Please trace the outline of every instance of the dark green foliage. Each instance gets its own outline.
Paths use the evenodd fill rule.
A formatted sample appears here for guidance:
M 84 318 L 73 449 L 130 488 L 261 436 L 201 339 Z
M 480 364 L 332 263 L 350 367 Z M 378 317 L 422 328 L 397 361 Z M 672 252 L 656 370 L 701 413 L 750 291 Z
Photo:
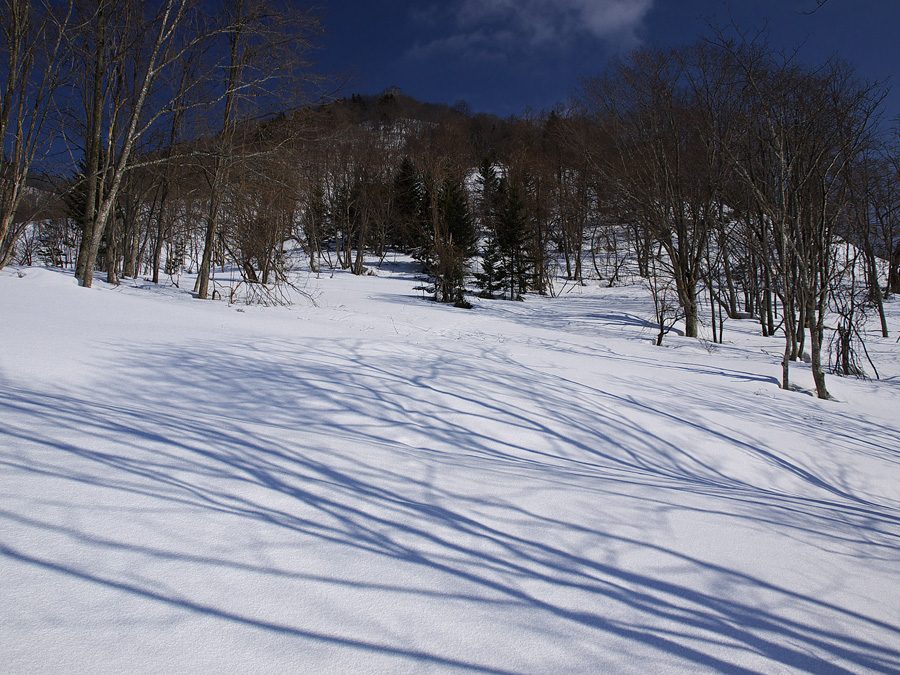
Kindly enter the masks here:
M 186 244 L 183 238 L 180 237 L 173 241 L 168 242 L 165 265 L 165 273 L 171 277 L 181 272 L 187 252 Z
M 412 252 L 422 245 L 422 234 L 424 215 L 424 185 L 415 164 L 409 157 L 404 157 L 393 181 L 392 225 L 388 234 L 388 244 L 393 247 L 405 252 Z
M 422 265 L 421 276 L 422 285 L 415 290 L 421 290 L 437 299 L 438 287 L 436 279 L 439 274 L 436 270 L 438 266 L 437 247 L 440 241 L 439 230 L 439 212 L 435 207 L 433 180 L 427 176 L 422 178 L 419 186 L 421 199 L 417 218 L 413 223 L 412 235 L 415 242 L 411 250 L 412 256 Z
M 86 159 L 82 158 L 79 162 L 77 168 L 77 172 L 73 183 L 67 192 L 63 195 L 63 200 L 67 217 L 73 221 L 79 230 L 83 229 L 86 210 L 87 193 L 86 174 Z
M 471 258 L 477 253 L 477 238 L 473 222 L 470 215 L 464 186 L 460 178 L 446 177 L 435 190 L 435 180 L 426 177 L 423 203 L 425 217 L 423 221 L 421 246 L 417 247 L 414 255 L 423 265 L 424 284 L 418 288 L 431 294 L 436 301 L 465 306 L 465 281 Z
M 486 157 L 480 165 L 476 181 L 480 189 L 480 198 L 478 204 L 478 217 L 482 228 L 485 232 L 494 231 L 494 219 L 499 207 L 500 191 L 500 180 L 492 163 Z
M 479 297 L 492 299 L 506 288 L 507 272 L 497 242 L 496 235 L 492 231 L 482 251 L 481 271 L 474 274 L 475 284 L 480 290 Z
M 475 228 L 470 214 L 464 186 L 459 179 L 447 179 L 442 187 L 440 195 L 440 210 L 449 242 L 461 258 L 466 261 L 472 258 L 477 252 L 477 238 Z
M 478 216 L 482 232 L 486 242 L 482 250 L 481 271 L 474 274 L 475 284 L 480 290 L 479 297 L 492 299 L 506 288 L 507 271 L 497 237 L 497 218 L 500 212 L 501 196 L 501 182 L 492 163 L 486 157 L 480 165 L 476 181 L 480 189 L 478 204 Z
M 509 300 L 521 300 L 531 284 L 533 276 L 533 263 L 528 254 L 530 236 L 525 206 L 519 185 L 502 179 L 500 190 L 502 199 L 495 218 L 495 233 L 497 250 L 505 273 L 504 294 Z
M 74 181 L 69 189 L 63 196 L 63 201 L 67 217 L 72 220 L 78 231 L 82 233 L 82 247 L 91 240 L 84 235 L 86 220 L 88 192 L 87 175 L 87 158 L 82 158 L 78 164 Z M 107 246 L 108 239 L 114 235 L 115 225 L 114 218 L 119 209 L 116 209 L 98 249 L 96 261 L 98 267 L 102 270 L 106 260 Z M 95 198 L 94 210 L 100 207 L 105 192 L 103 183 L 101 180 Z M 102 167 L 103 160 L 102 156 L 100 162 Z

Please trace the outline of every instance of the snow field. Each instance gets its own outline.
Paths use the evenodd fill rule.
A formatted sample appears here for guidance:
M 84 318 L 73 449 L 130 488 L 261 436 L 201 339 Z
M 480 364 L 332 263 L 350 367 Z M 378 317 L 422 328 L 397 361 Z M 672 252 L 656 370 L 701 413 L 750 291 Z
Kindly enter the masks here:
M 882 381 L 828 378 L 835 402 L 817 401 L 805 366 L 792 369 L 801 392 L 779 390 L 781 340 L 760 338 L 752 321 L 727 322 L 725 345 L 711 347 L 670 334 L 661 348 L 651 347 L 650 307 L 640 287 L 575 289 L 561 298 L 479 302 L 468 312 L 417 299 L 412 278 L 385 270 L 364 279 L 341 274 L 308 283 L 315 300 L 273 309 L 194 301 L 185 291 L 143 283 L 83 290 L 64 272 L 29 268 L 0 272 L 0 443 L 0 657 L 9 673 L 159 673 L 369 672 L 598 673 L 900 673 L 900 344 L 900 308 L 891 304 L 893 337 L 870 342 Z

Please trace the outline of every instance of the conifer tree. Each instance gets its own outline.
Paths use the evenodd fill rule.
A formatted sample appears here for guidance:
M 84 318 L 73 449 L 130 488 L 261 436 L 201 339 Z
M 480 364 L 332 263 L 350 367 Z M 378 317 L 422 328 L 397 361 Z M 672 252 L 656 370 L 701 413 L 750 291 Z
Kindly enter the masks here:
M 499 205 L 501 185 L 497 172 L 489 159 L 485 157 L 480 164 L 476 181 L 480 190 L 477 213 L 482 235 L 485 241 L 481 251 L 481 270 L 473 274 L 475 283 L 480 290 L 479 297 L 491 299 L 505 289 L 507 271 L 499 247 L 497 237 L 496 219 L 499 212 Z
M 460 179 L 448 178 L 442 188 L 440 198 L 441 202 L 440 207 L 446 229 L 447 236 L 458 256 L 466 264 L 477 253 L 477 237 L 473 221 L 470 215 L 465 189 Z
M 487 233 L 494 230 L 494 218 L 499 206 L 498 201 L 500 194 L 500 180 L 492 163 L 485 157 L 479 167 L 476 181 L 480 189 L 480 197 L 478 203 L 478 216 L 483 233 Z
M 413 161 L 408 157 L 404 157 L 393 181 L 393 221 L 389 238 L 389 244 L 405 252 L 413 252 L 421 243 L 424 202 L 424 189 L 420 175 Z
M 477 237 L 474 225 L 470 215 L 465 189 L 461 180 L 457 178 L 448 178 L 444 183 L 440 196 L 441 202 L 440 209 L 443 221 L 446 240 L 442 247 L 446 259 L 442 260 L 443 282 L 442 298 L 444 302 L 452 302 L 459 306 L 469 306 L 465 299 L 465 280 L 471 260 L 477 252 Z
M 528 225 L 524 202 L 520 188 L 516 183 L 503 179 L 500 190 L 502 198 L 495 220 L 497 248 L 506 274 L 504 287 L 508 300 L 521 300 L 531 284 L 533 264 L 527 253 L 529 240 Z
M 506 286 L 507 272 L 498 245 L 496 236 L 492 230 L 488 235 L 487 242 L 482 250 L 481 271 L 474 274 L 475 284 L 480 290 L 479 297 L 493 299 L 495 295 L 505 290 Z
M 87 214 L 96 210 L 106 194 L 105 187 L 102 181 L 93 194 L 94 200 L 93 209 L 88 209 L 88 201 L 90 193 L 88 186 L 88 157 L 84 156 L 79 160 L 74 181 L 69 189 L 63 196 L 63 202 L 67 217 L 75 224 L 79 235 L 79 259 L 83 255 L 87 255 L 86 246 L 90 243 L 84 236 L 87 220 Z M 99 242 L 95 265 L 98 261 L 101 267 L 106 262 L 107 242 L 114 233 L 114 226 L 109 228 Z M 102 152 L 98 161 L 104 161 Z M 118 205 L 115 212 L 114 217 L 118 211 Z
M 454 303 L 459 306 L 469 306 L 465 299 L 465 281 L 471 259 L 477 253 L 477 238 L 473 222 L 470 215 L 465 189 L 460 178 L 447 176 L 435 187 L 436 181 L 427 177 L 424 181 L 423 213 L 427 216 L 423 221 L 421 245 L 417 247 L 413 256 L 422 263 L 424 284 L 417 289 L 427 291 L 437 302 Z

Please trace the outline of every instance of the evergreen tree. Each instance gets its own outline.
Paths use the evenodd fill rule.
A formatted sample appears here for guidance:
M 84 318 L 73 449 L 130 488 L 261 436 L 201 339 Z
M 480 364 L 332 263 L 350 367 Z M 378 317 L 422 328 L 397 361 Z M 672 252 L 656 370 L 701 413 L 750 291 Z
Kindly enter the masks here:
M 482 234 L 486 241 L 482 249 L 481 270 L 474 274 L 475 284 L 480 290 L 479 297 L 491 299 L 506 288 L 507 270 L 499 247 L 496 224 L 501 197 L 501 182 L 491 161 L 486 156 L 480 164 L 476 181 L 480 190 L 478 205 L 478 216 Z
M 501 183 L 502 200 L 495 219 L 496 235 L 496 243 L 506 276 L 504 288 L 508 293 L 508 300 L 522 300 L 525 293 L 531 285 L 533 274 L 533 264 L 528 255 L 529 233 L 525 205 L 520 188 L 517 184 L 503 179 Z
M 422 244 L 422 226 L 424 206 L 424 187 L 418 171 L 412 160 L 408 157 L 404 157 L 394 179 L 392 189 L 393 213 L 392 226 L 388 235 L 389 245 L 405 252 L 412 252 Z
M 483 233 L 494 232 L 494 219 L 499 207 L 500 189 L 500 180 L 492 163 L 486 157 L 479 167 L 478 174 L 476 180 L 480 190 L 477 214 Z
M 84 234 L 86 221 L 88 194 L 87 171 L 87 157 L 82 157 L 77 166 L 77 171 L 70 189 L 63 195 L 63 201 L 67 217 L 73 222 L 81 235 L 80 240 L 80 246 L 85 247 Z M 100 241 L 96 262 L 102 270 L 106 261 L 107 245 L 108 238 L 115 235 L 109 233 L 115 229 L 113 222 Z M 98 189 L 95 195 L 94 209 L 98 208 L 105 195 L 105 190 Z M 101 181 L 100 189 L 104 187 Z M 117 213 L 113 212 L 113 219 Z
M 85 204 L 87 199 L 86 176 L 86 159 L 82 157 L 77 166 L 77 172 L 74 178 L 74 181 L 69 189 L 63 196 L 63 200 L 67 217 L 72 220 L 78 229 L 82 229 L 85 217 Z
M 507 272 L 497 242 L 495 234 L 491 232 L 482 251 L 481 271 L 474 274 L 475 284 L 480 290 L 479 297 L 492 299 L 506 288 Z
M 435 186 L 435 181 L 426 177 L 424 184 L 422 241 L 413 255 L 423 264 L 423 285 L 417 288 L 428 292 L 437 302 L 454 303 L 459 306 L 469 306 L 465 299 L 465 281 L 471 259 L 477 253 L 477 238 L 473 222 L 470 215 L 464 186 L 460 178 L 446 177 L 439 186 Z
M 442 257 L 441 266 L 443 274 L 441 300 L 445 302 L 452 302 L 459 306 L 469 306 L 465 299 L 465 280 L 471 260 L 477 252 L 477 237 L 473 221 L 470 215 L 465 189 L 460 178 L 447 178 L 442 187 L 440 198 L 440 212 L 444 227 L 443 232 L 446 241 L 441 245 Z
M 171 277 L 180 273 L 184 264 L 184 260 L 187 255 L 187 248 L 183 238 L 179 237 L 172 241 L 167 242 L 167 251 L 165 265 L 165 273 Z
M 327 225 L 329 216 L 328 207 L 323 188 L 320 184 L 315 184 L 307 194 L 306 203 L 301 216 L 301 225 L 312 272 L 319 273 L 319 260 L 322 255 L 322 248 L 324 244 L 324 240 L 327 236 Z
M 440 196 L 440 209 L 448 239 L 455 249 L 458 256 L 466 263 L 477 253 L 477 237 L 473 221 L 470 215 L 465 189 L 461 180 L 451 178 L 444 181 Z
M 55 218 L 41 222 L 38 226 L 37 236 L 38 240 L 38 247 L 37 254 L 40 260 L 47 266 L 68 268 L 70 264 L 74 264 L 74 254 L 77 250 L 79 241 L 78 236 L 80 229 L 74 228 L 71 221 L 67 216 L 62 218 Z
M 441 240 L 438 234 L 440 227 L 440 214 L 435 202 L 435 192 L 433 188 L 433 180 L 428 176 L 423 176 L 420 185 L 421 200 L 419 204 L 418 216 L 414 223 L 414 237 L 415 243 L 412 247 L 411 254 L 422 266 L 420 280 L 422 284 L 414 289 L 421 290 L 438 300 L 439 289 L 437 263 L 437 247 Z

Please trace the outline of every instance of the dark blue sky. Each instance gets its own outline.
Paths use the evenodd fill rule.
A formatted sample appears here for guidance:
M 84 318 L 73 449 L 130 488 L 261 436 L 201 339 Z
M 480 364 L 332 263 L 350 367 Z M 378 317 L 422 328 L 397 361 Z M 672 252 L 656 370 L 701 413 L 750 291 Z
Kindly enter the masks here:
M 854 64 L 860 75 L 872 80 L 893 79 L 894 90 L 885 106 L 890 117 L 900 116 L 900 0 L 830 0 L 815 14 L 802 14 L 816 8 L 816 0 L 547 0 L 319 0 L 324 9 L 326 37 L 318 59 L 325 70 L 348 70 L 354 74 L 344 93 L 377 93 L 392 85 L 423 101 L 453 103 L 464 98 L 477 113 L 520 114 L 528 107 L 540 112 L 567 98 L 582 77 L 600 72 L 611 55 L 625 53 L 637 45 L 649 43 L 678 44 L 690 42 L 705 31 L 707 20 L 728 23 L 730 13 L 741 27 L 758 28 L 768 23 L 771 43 L 788 49 L 804 42 L 801 54 L 805 62 L 818 63 L 836 53 Z

